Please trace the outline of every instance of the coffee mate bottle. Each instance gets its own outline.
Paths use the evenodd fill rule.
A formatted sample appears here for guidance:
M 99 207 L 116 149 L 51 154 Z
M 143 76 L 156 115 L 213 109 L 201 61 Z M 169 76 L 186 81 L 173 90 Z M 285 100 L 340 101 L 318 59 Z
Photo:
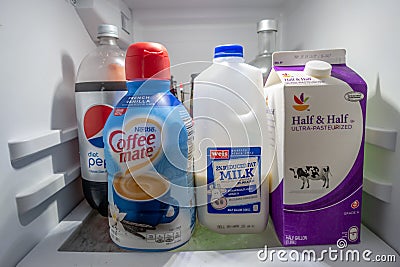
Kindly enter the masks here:
M 160 251 L 173 249 L 182 245 L 190 239 L 195 223 L 195 208 L 192 169 L 192 119 L 180 101 L 170 93 L 170 65 L 167 50 L 161 44 L 144 42 L 132 44 L 127 51 L 125 64 L 128 92 L 116 106 L 107 121 L 104 130 L 105 156 L 107 162 L 109 202 L 110 215 L 109 220 L 111 239 L 119 246 L 124 248 L 147 251 Z
M 194 102 L 193 111 L 195 131 L 195 148 L 194 159 L 196 190 L 196 197 L 199 221 L 210 229 L 220 233 L 255 233 L 263 231 L 267 225 L 268 215 L 268 182 L 266 177 L 271 165 L 274 152 L 273 133 L 267 126 L 267 108 L 263 95 L 262 70 L 244 63 L 243 52 L 243 47 L 239 45 L 222 45 L 215 48 L 213 64 L 198 75 L 194 82 Z

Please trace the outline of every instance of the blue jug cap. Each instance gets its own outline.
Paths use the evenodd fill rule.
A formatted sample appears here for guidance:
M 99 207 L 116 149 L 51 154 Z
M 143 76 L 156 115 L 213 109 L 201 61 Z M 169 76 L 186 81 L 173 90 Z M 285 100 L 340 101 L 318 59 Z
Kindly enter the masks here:
M 223 57 L 243 57 L 243 48 L 241 45 L 235 44 L 226 44 L 224 45 L 220 45 L 216 47 L 215 46 L 214 54 L 214 58 Z

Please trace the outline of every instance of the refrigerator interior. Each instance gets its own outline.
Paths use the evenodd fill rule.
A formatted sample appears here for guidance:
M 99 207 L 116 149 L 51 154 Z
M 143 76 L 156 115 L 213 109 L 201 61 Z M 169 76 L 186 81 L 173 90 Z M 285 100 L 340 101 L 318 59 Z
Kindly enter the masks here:
M 395 0 L 373 1 L 325 1 L 309 0 L 195 1 L 124 0 L 131 11 L 132 42 L 143 41 L 155 41 L 166 45 L 171 59 L 172 73 L 178 82 L 189 83 L 191 74 L 199 72 L 211 63 L 213 47 L 219 44 L 238 43 L 244 45 L 246 61 L 251 61 L 257 54 L 257 42 L 256 24 L 260 19 L 273 18 L 278 20 L 278 49 L 283 50 L 346 48 L 348 65 L 359 73 L 368 84 L 367 119 L 363 206 L 363 223 L 398 252 L 400 248 L 399 224 L 400 182 L 398 175 L 400 171 L 400 148 L 396 138 L 400 128 L 400 91 L 396 89 L 395 64 L 399 57 L 400 36 L 396 27 L 400 22 L 397 14 L 400 4 Z M 88 52 L 95 48 L 95 44 L 75 8 L 76 1 L 62 0 L 52 1 L 10 1 L 0 3 L 1 68 L 0 83 L 4 94 L 1 108 L 2 118 L 0 161 L 2 173 L 0 180 L 2 184 L 0 199 L 2 214 L 0 222 L 0 266 L 13 266 L 19 261 L 40 241 L 82 200 L 74 98 L 74 82 L 79 63 Z M 112 6 L 119 6 L 120 0 L 93 0 L 97 2 L 106 2 Z

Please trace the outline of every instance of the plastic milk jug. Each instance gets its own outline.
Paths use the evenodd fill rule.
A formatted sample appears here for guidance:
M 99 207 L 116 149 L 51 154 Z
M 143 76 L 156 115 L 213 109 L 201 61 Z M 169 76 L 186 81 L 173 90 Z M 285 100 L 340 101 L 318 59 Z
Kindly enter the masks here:
M 195 143 L 194 162 L 198 216 L 200 223 L 212 230 L 221 233 L 254 233 L 263 231 L 267 225 L 269 205 L 268 198 L 268 185 L 267 176 L 272 162 L 274 151 L 274 143 L 271 137 L 273 131 L 268 129 L 267 116 L 267 109 L 263 92 L 263 81 L 261 71 L 257 68 L 244 63 L 243 52 L 243 47 L 239 45 L 224 45 L 216 47 L 212 65 L 201 73 L 194 81 L 194 101 L 193 114 L 195 130 Z

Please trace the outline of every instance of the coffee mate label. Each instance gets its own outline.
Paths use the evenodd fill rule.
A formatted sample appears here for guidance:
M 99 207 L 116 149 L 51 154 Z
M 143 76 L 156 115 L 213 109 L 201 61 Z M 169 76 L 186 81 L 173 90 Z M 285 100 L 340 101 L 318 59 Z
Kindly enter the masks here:
M 115 161 L 126 164 L 127 169 L 132 172 L 137 171 L 156 160 L 160 154 L 161 146 L 161 131 L 162 131 L 160 123 L 156 119 L 148 118 L 135 118 L 126 123 L 125 124 L 123 130 L 118 129 L 111 132 L 109 136 L 108 142 L 112 151 L 116 154 L 113 155 Z
M 261 151 L 261 147 L 209 147 L 207 150 L 207 209 L 209 213 L 218 214 L 251 214 L 260 212 L 261 194 L 267 192 L 261 192 L 261 170 L 260 166 Z
M 153 251 L 160 251 L 173 249 L 182 245 L 190 239 L 195 223 L 195 210 L 193 180 L 191 169 L 192 154 L 192 121 L 186 110 L 175 97 L 167 93 L 161 93 L 150 95 L 142 95 L 137 92 L 129 92 L 114 109 L 104 129 L 105 153 L 107 162 L 110 236 L 113 241 L 121 247 L 129 249 Z M 142 86 L 151 86 L 161 82 L 160 81 L 151 81 Z M 143 91 L 155 90 L 151 88 Z

